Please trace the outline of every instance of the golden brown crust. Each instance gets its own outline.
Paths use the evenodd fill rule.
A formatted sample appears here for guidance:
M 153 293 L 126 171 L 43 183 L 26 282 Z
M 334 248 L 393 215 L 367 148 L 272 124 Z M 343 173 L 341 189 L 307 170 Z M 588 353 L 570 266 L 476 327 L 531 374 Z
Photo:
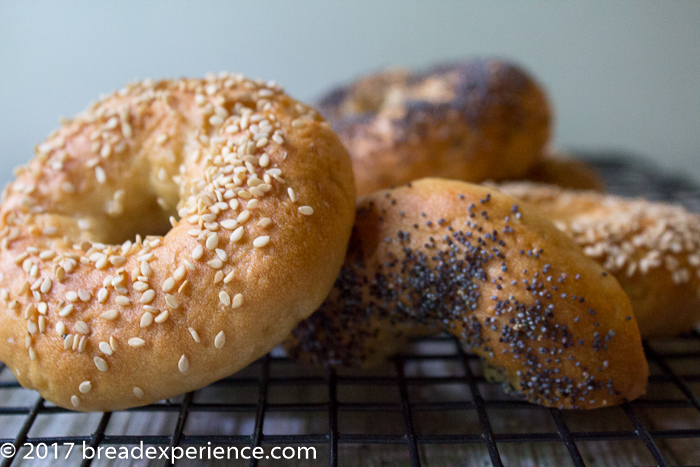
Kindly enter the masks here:
M 585 191 L 564 190 L 556 187 L 529 183 L 510 183 L 497 186 L 503 192 L 520 199 L 539 209 L 554 221 L 556 226 L 582 247 L 584 252 L 614 274 L 629 297 L 642 335 L 646 338 L 667 337 L 692 330 L 695 324 L 700 321 L 700 217 L 678 206 L 638 199 L 631 199 Z
M 581 190 L 591 190 L 601 192 L 605 192 L 605 185 L 602 178 L 598 172 L 584 162 L 558 155 L 550 155 L 534 164 L 523 179 L 539 183 L 555 185 L 563 188 Z
M 352 156 L 358 195 L 365 195 L 381 189 L 400 185 L 425 176 L 441 177 L 476 182 L 492 179 L 496 180 L 522 178 L 541 155 L 550 133 L 550 110 L 545 93 L 535 81 L 521 69 L 509 63 L 480 59 L 447 66 L 439 66 L 422 73 L 413 73 L 400 69 L 389 70 L 365 77 L 345 87 L 331 92 L 320 101 L 319 109 L 329 120 Z
M 353 220 L 355 196 L 349 155 L 327 123 L 312 109 L 290 98 L 274 83 L 253 82 L 236 75 L 223 74 L 202 79 L 137 83 L 102 100 L 37 146 L 37 157 L 18 172 L 18 179 L 7 188 L 0 212 L 0 357 L 24 387 L 33 388 L 54 404 L 82 411 L 106 411 L 146 404 L 192 390 L 232 373 L 264 354 L 286 337 L 297 322 L 310 314 L 323 301 L 342 263 Z M 155 234 L 122 242 L 135 233 Z
M 534 403 L 563 408 L 597 408 L 633 399 L 644 393 L 648 371 L 639 334 L 628 299 L 615 279 L 580 251 L 578 247 L 535 210 L 519 209 L 518 201 L 493 189 L 456 181 L 424 179 L 405 187 L 378 192 L 360 201 L 347 259 L 331 293 L 320 309 L 296 328 L 287 345 L 293 357 L 328 364 L 364 365 L 372 363 L 399 347 L 409 335 L 449 331 L 501 372 L 505 379 Z

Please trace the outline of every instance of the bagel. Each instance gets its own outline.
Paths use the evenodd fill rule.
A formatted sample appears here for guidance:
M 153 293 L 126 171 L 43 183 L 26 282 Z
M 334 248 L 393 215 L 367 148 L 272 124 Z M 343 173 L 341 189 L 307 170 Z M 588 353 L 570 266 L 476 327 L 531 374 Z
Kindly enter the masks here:
M 632 199 L 586 191 L 564 190 L 558 187 L 529 183 L 510 183 L 499 185 L 498 189 L 531 205 L 547 215 L 557 227 L 573 239 L 583 250 L 585 254 L 597 261 L 614 275 L 630 298 L 642 337 L 647 338 L 669 337 L 692 330 L 700 320 L 700 216 L 678 206 L 639 199 Z
M 329 120 L 352 156 L 358 195 L 366 195 L 380 189 L 401 185 L 421 177 L 441 177 L 474 182 L 523 178 L 535 163 L 541 159 L 543 148 L 550 135 L 551 111 L 544 91 L 525 71 L 512 64 L 494 60 L 478 59 L 451 65 L 438 66 L 424 72 L 414 73 L 404 69 L 392 69 L 367 76 L 327 94 L 319 101 L 318 110 Z
M 354 219 L 355 194 L 350 157 L 335 134 L 315 110 L 289 97 L 273 82 L 250 81 L 238 75 L 224 73 L 202 79 L 147 81 L 131 85 L 102 99 L 76 118 L 67 122 L 36 148 L 37 156 L 17 173 L 17 179 L 6 188 L 0 210 L 0 357 L 21 383 L 58 406 L 81 411 L 109 411 L 144 405 L 190 391 L 238 371 L 280 343 L 298 322 L 317 308 L 329 291 L 341 265 Z
M 553 407 L 590 409 L 615 404 L 638 397 L 645 392 L 648 369 L 630 302 L 616 280 L 535 210 L 518 208 L 518 201 L 493 189 L 456 181 L 424 179 L 396 189 L 378 192 L 360 201 L 346 261 L 330 295 L 317 312 L 296 327 L 286 345 L 290 356 L 299 360 L 334 365 L 369 366 L 402 346 L 409 336 L 448 331 L 479 356 L 531 402 Z
M 556 185 L 563 188 L 579 190 L 591 190 L 601 192 L 605 192 L 605 185 L 599 173 L 584 162 L 565 156 L 556 154 L 547 156 L 533 165 L 524 178 L 526 180 L 544 184 Z

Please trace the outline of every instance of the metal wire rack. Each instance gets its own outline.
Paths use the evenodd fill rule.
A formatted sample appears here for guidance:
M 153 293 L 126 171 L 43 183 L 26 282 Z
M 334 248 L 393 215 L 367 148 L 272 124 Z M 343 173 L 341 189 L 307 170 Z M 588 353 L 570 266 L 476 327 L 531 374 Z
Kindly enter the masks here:
M 103 459 L 83 459 L 78 448 L 66 460 L 67 442 L 94 447 L 147 445 L 158 446 L 303 446 L 315 448 L 315 460 L 238 460 L 249 465 L 548 465 L 556 466 L 625 465 L 700 465 L 700 333 L 669 340 L 644 343 L 651 370 L 647 396 L 623 405 L 591 412 L 554 410 L 530 404 L 504 392 L 499 385 L 485 380 L 477 358 L 469 354 L 452 337 L 442 336 L 420 340 L 385 365 L 371 370 L 326 370 L 298 365 L 276 350 L 233 376 L 175 399 L 127 411 L 98 414 L 77 414 L 49 404 L 32 391 L 21 388 L 6 367 L 0 363 L 0 444 L 10 443 L 17 451 L 16 456 L 2 460 L 2 465 L 120 465 Z M 601 170 L 612 192 L 682 203 L 692 210 L 700 212 L 700 188 L 681 178 L 662 175 L 653 167 L 628 157 L 587 158 Z M 40 444 L 48 444 L 51 455 L 41 460 Z M 153 460 L 147 465 L 170 465 L 170 460 Z M 215 466 L 215 461 L 198 462 Z M 34 460 L 23 459 L 30 452 Z M 55 449 L 60 460 L 52 458 Z

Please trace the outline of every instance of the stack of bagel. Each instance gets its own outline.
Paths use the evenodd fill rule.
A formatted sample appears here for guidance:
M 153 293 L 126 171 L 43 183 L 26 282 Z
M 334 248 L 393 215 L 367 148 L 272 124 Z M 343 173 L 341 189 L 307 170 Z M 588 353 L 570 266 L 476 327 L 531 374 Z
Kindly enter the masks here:
M 401 68 L 382 71 L 327 94 L 314 109 L 289 97 L 279 85 L 225 73 L 199 78 L 132 83 L 95 103 L 36 146 L 35 156 L 5 189 L 0 210 L 0 357 L 21 383 L 57 405 L 80 411 L 108 411 L 143 405 L 198 388 L 238 371 L 283 341 L 294 359 L 330 365 L 371 365 L 401 348 L 411 337 L 446 332 L 453 334 L 529 401 L 553 407 L 590 409 L 621 403 L 644 394 L 648 372 L 641 338 L 667 336 L 691 330 L 700 313 L 700 220 L 680 207 L 604 195 L 600 177 L 584 164 L 549 150 L 552 115 L 545 92 L 526 72 L 510 63 L 481 59 L 415 73 Z
M 678 206 L 607 195 L 600 175 L 586 164 L 551 149 L 552 112 L 545 91 L 527 72 L 515 65 L 494 59 L 478 59 L 416 72 L 405 69 L 384 69 L 329 92 L 319 100 L 318 109 L 331 123 L 352 156 L 357 192 L 361 196 L 349 252 L 334 289 L 319 311 L 300 324 L 286 344 L 291 354 L 299 359 L 333 365 L 369 365 L 401 348 L 410 337 L 438 332 L 452 332 L 532 402 L 563 408 L 595 408 L 633 397 L 632 392 L 615 389 L 607 394 L 597 394 L 595 379 L 604 374 L 606 388 L 645 379 L 646 363 L 636 344 L 624 343 L 608 354 L 618 336 L 667 337 L 691 331 L 700 318 L 700 217 Z M 580 394 L 570 385 L 577 371 L 592 381 Z M 616 316 L 636 328 L 632 332 L 612 330 Z M 584 264 L 601 268 L 598 277 L 587 277 L 580 271 Z M 610 368 L 618 366 L 639 373 L 614 375 Z M 602 311 L 596 300 L 603 298 L 613 308 Z M 576 259 L 563 256 L 564 245 L 575 251 Z M 564 236 L 540 230 L 546 223 Z M 602 366 L 599 359 L 603 340 L 607 349 Z M 562 338 L 550 326 L 573 334 Z M 585 322 L 588 330 L 571 331 Z M 503 252 L 516 244 L 515 255 Z M 613 365 L 611 353 L 622 359 Z M 642 395 L 644 383 L 634 387 Z M 605 282 L 614 282 L 614 294 Z M 480 305 L 465 312 L 474 301 Z M 482 183 L 481 188 L 463 182 Z M 557 388 L 565 381 L 568 389 Z

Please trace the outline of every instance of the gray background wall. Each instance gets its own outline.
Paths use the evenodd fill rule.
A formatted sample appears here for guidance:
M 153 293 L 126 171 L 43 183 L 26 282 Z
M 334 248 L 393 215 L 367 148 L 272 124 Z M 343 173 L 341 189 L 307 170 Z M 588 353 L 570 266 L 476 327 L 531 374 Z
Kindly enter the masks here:
M 100 94 L 122 87 L 127 81 L 152 77 L 200 76 L 210 71 L 228 70 L 282 82 L 290 93 L 303 100 L 310 100 L 332 85 L 386 65 L 426 66 L 434 62 L 478 55 L 494 55 L 518 61 L 527 67 L 548 89 L 557 112 L 555 143 L 563 148 L 625 150 L 700 179 L 700 2 L 615 1 L 561 2 L 364 1 L 342 2 L 319 0 L 288 2 L 151 1 L 69 2 L 0 1 L 0 184 L 10 180 L 11 168 L 31 158 L 32 147 L 57 125 L 57 117 L 76 114 Z

